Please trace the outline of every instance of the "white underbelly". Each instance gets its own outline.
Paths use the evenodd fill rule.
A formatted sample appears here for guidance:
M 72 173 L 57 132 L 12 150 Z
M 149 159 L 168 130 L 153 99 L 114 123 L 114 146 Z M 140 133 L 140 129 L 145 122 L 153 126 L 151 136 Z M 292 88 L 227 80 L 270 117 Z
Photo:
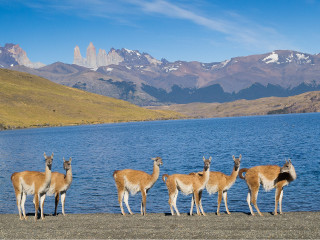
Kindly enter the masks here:
M 177 179 L 177 184 L 178 190 L 180 190 L 184 195 L 188 195 L 193 193 L 193 188 L 192 184 L 185 184 L 182 182 L 178 180 Z
M 213 194 L 217 192 L 218 190 L 218 185 L 208 185 L 207 183 L 206 189 L 209 194 Z
M 270 180 L 265 177 L 264 175 L 260 174 L 259 175 L 260 181 L 262 184 L 265 191 L 269 191 L 273 189 L 274 187 L 274 180 Z
M 138 192 L 140 191 L 140 184 L 136 184 L 132 183 L 125 178 L 124 177 L 125 181 L 125 186 L 126 190 L 130 192 L 133 196 L 134 195 Z
M 34 184 L 30 185 L 26 184 L 21 177 L 20 182 L 21 180 L 22 190 L 21 188 L 22 192 L 23 192 L 28 195 L 33 195 L 35 192 L 35 186 Z

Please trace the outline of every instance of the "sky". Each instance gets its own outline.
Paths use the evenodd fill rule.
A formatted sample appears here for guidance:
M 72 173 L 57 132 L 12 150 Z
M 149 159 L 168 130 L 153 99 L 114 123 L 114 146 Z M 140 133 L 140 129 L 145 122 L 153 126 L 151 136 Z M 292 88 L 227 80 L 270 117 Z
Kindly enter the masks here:
M 97 50 L 104 49 L 108 52 L 112 47 L 118 49 L 125 48 L 147 53 L 159 60 L 164 58 L 170 61 L 184 60 L 182 61 L 219 62 L 235 57 L 266 53 L 280 49 L 294 50 L 312 54 L 320 54 L 320 0 L 62 0 L 0 0 L 0 46 L 10 43 L 19 44 L 26 52 L 31 61 L 49 64 L 59 61 L 72 64 L 74 47 L 78 45 L 84 58 L 90 41 L 94 44 Z

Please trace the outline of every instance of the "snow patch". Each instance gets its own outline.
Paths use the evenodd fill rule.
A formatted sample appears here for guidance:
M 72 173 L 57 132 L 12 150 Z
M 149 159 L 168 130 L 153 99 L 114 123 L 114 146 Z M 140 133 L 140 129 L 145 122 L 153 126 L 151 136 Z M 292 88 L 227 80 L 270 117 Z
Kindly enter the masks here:
M 139 52 L 132 50 L 124 48 L 125 50 L 126 51 L 131 54 L 137 54 L 135 55 L 141 56 L 141 54 Z
M 296 53 L 296 55 L 298 59 L 298 60 L 303 61 L 305 61 L 307 63 L 311 63 L 311 59 L 310 61 L 309 56 L 305 56 L 304 54 Z
M 178 70 L 179 68 L 179 64 L 178 66 L 174 66 L 164 67 L 165 71 L 165 72 L 169 72 Z
M 146 54 L 145 56 L 150 64 L 159 65 L 162 63 L 162 62 L 150 56 L 151 55 Z
M 230 62 L 230 61 L 231 60 L 226 60 L 221 63 L 223 68 L 224 67 Z
M 108 68 L 105 70 L 111 72 L 113 69 L 114 68 Z
M 262 61 L 263 61 L 267 64 L 272 63 L 278 63 L 279 58 L 278 54 L 277 54 L 274 52 L 272 52 L 269 56 L 265 57 Z

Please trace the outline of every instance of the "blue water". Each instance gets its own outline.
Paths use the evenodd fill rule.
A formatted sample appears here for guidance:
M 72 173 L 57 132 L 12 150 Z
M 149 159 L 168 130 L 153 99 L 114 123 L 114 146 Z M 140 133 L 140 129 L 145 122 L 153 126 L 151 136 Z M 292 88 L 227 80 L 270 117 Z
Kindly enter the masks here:
M 143 170 L 151 174 L 153 166 L 152 157 L 161 156 L 164 164 L 159 174 L 187 173 L 194 171 L 201 171 L 203 167 L 202 156 L 214 157 L 210 169 L 230 174 L 233 167 L 232 155 L 242 154 L 241 168 L 267 164 L 283 165 L 286 158 L 291 158 L 297 173 L 297 179 L 284 189 L 283 211 L 320 211 L 320 150 L 319 146 L 320 126 L 320 113 L 313 114 L 302 114 L 191 120 L 164 121 L 64 127 L 4 131 L 0 132 L 0 213 L 18 213 L 13 188 L 9 177 L 14 172 L 27 170 L 44 171 L 45 166 L 43 152 L 50 154 L 54 151 L 53 171 L 64 172 L 62 158 L 72 157 L 73 182 L 67 193 L 66 204 L 66 213 L 120 213 L 117 197 L 117 192 L 112 175 L 113 171 L 127 168 Z M 169 212 L 167 187 L 160 178 L 147 195 L 147 212 Z M 228 192 L 228 204 L 230 211 L 249 212 L 246 200 L 247 187 L 244 181 L 238 178 L 233 186 Z M 274 190 L 267 192 L 260 188 L 258 203 L 261 211 L 270 212 L 274 210 Z M 202 198 L 205 212 L 216 212 L 217 194 L 210 196 L 205 190 Z M 180 212 L 189 212 L 191 196 L 178 195 L 177 205 Z M 129 197 L 129 202 L 133 212 L 140 212 L 141 194 L 134 195 Z M 54 210 L 54 197 L 47 197 L 45 203 L 45 214 L 51 214 Z M 26 205 L 26 213 L 34 213 L 32 197 L 28 195 Z M 61 203 L 58 208 L 61 213 Z M 221 210 L 225 210 L 222 203 Z

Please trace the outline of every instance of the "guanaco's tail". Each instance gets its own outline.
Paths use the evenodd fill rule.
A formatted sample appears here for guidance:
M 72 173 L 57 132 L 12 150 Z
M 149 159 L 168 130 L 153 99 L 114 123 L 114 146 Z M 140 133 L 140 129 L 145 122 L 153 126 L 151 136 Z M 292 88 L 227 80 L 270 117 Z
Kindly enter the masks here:
M 241 169 L 240 169 L 238 174 L 241 179 L 245 179 L 245 176 L 243 176 L 243 172 L 247 172 L 248 170 L 248 168 L 243 168 Z
M 115 170 L 113 173 L 113 177 L 116 178 L 116 175 L 119 170 Z
M 163 174 L 162 178 L 163 182 L 166 182 L 166 178 L 170 177 L 169 176 L 168 174 Z

